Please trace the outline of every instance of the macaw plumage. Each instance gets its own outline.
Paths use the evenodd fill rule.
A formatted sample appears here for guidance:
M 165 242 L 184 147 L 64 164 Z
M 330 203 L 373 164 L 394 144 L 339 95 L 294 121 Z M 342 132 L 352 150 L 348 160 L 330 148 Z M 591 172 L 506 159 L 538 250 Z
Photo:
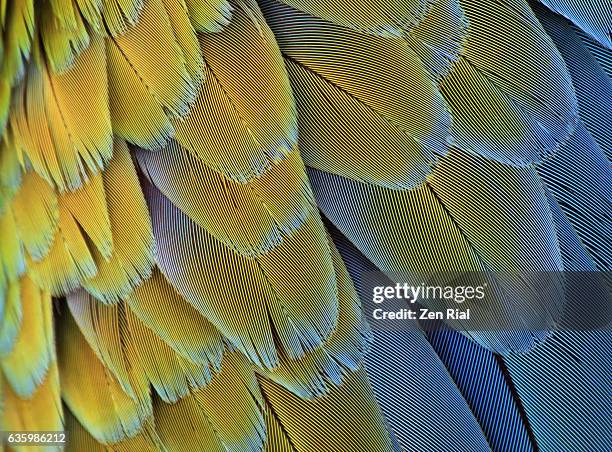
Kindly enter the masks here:
M 509 294 L 480 309 L 486 318 L 543 316 L 545 331 L 372 331 L 361 307 L 363 272 L 380 271 L 387 275 L 429 272 L 569 272 L 610 270 L 611 192 L 612 9 L 607 1 L 551 0 L 405 0 L 401 1 L 263 0 L 0 0 L 0 432 L 66 431 L 66 451 L 185 451 L 592 451 L 612 450 L 610 423 L 610 331 L 575 331 L 565 325 L 561 309 L 534 286 L 529 296 Z M 28 450 L 25 445 L 9 444 L 9 450 Z

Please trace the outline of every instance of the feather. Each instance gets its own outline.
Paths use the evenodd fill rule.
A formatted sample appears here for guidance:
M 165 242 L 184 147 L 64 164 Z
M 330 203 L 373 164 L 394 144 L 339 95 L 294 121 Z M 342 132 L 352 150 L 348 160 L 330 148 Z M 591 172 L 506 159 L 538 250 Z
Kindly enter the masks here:
M 43 259 L 36 261 L 26 254 L 26 263 L 32 280 L 39 286 L 49 291 L 54 296 L 61 296 L 77 288 L 84 279 L 92 277 L 96 274 L 97 268 L 86 239 L 78 223 L 66 208 L 60 208 L 59 227 L 49 251 Z
M 182 52 L 185 62 L 186 70 L 196 86 L 202 82 L 204 63 L 198 39 L 195 31 L 191 23 L 188 8 L 184 0 L 163 0 L 164 6 L 170 22 L 176 41 Z M 199 2 L 198 3 L 203 4 L 206 2 Z
M 303 399 L 276 384 L 264 379 L 260 381 L 266 403 L 265 418 L 270 436 L 266 444 L 266 451 L 292 451 L 303 452 L 315 450 L 337 451 L 354 450 L 392 451 L 400 449 L 389 434 L 364 370 L 361 369 L 347 377 L 343 384 L 335 388 L 328 395 L 312 400 Z
M 128 354 L 135 357 L 147 378 L 161 399 L 167 403 L 174 403 L 189 394 L 189 388 L 197 389 L 205 386 L 210 382 L 212 377 L 211 370 L 207 362 L 196 364 L 180 356 L 147 327 L 128 309 L 124 307 L 123 312 L 127 325 L 127 333 L 124 338 L 124 344 L 129 349 Z
M 75 417 L 97 441 L 105 443 L 119 441 L 137 434 L 152 415 L 152 406 L 132 399 L 125 393 L 110 372 L 97 357 L 81 333 L 78 326 L 67 309 L 63 309 L 61 314 L 57 319 L 58 358 L 63 400 Z
M 137 24 L 124 33 L 106 40 L 106 52 L 108 63 L 109 93 L 110 110 L 114 132 L 121 137 L 142 147 L 153 148 L 160 146 L 175 132 L 168 118 L 186 114 L 195 97 L 200 74 L 194 79 L 189 73 L 196 74 L 194 66 L 198 64 L 183 35 L 185 26 L 190 26 L 181 21 L 176 10 L 180 5 L 173 5 L 171 18 L 167 13 L 162 0 L 146 0 L 142 14 Z
M 269 253 L 255 258 L 250 258 L 239 255 L 192 222 L 150 184 L 146 184 L 145 193 L 149 204 L 158 251 L 158 266 L 175 288 L 233 344 L 257 364 L 270 368 L 278 364 L 277 344 L 291 357 L 298 357 L 320 345 L 337 325 L 337 289 L 327 241 L 318 216 L 312 215 L 297 232 Z M 243 312 L 251 312 L 249 318 L 243 317 Z M 272 324 L 279 343 L 273 337 Z M 297 275 L 309 275 L 305 279 Z
M 520 399 L 516 398 L 507 382 L 503 369 L 499 366 L 497 357 L 488 350 L 469 340 L 466 336 L 455 331 L 429 332 L 426 337 L 448 371 L 453 381 L 465 399 L 484 433 L 492 449 L 497 450 L 530 451 L 534 449 L 534 441 L 528 420 L 522 414 L 522 405 Z
M 8 80 L 4 79 L 0 81 L 0 132 L 4 132 L 8 120 L 8 116 L 10 108 L 11 90 L 11 86 L 8 81 Z M 0 57 L 2 57 L 2 49 L 0 44 Z M 1 65 L 0 68 L 1 71 Z
M 586 308 L 609 324 L 609 278 L 588 287 L 588 294 L 564 283 L 542 286 L 528 276 L 534 273 L 609 270 L 610 137 L 607 129 L 611 35 L 599 0 L 589 10 L 581 0 L 541 0 L 574 23 L 535 3 L 522 0 L 420 0 L 356 3 L 301 0 L 0 0 L 0 430 L 67 430 L 70 450 L 158 451 L 463 450 L 605 450 L 608 442 L 607 410 L 610 338 L 603 332 L 570 330 Z M 519 328 L 461 331 L 369 331 L 359 297 L 367 297 L 362 273 L 379 269 L 388 280 L 445 271 L 485 273 L 491 294 L 473 315 L 480 320 L 538 326 L 534 332 Z M 511 272 L 527 286 L 522 288 L 496 276 L 494 272 Z
M 101 11 L 102 17 L 105 27 L 109 32 L 112 37 L 117 37 L 124 34 L 142 20 L 144 5 L 146 0 L 101 0 Z
M 217 371 L 220 369 L 224 346 L 223 338 L 216 328 L 192 306 L 176 292 L 156 266 L 150 278 L 145 281 L 134 290 L 126 300 L 128 308 L 145 325 L 184 358 L 194 362 L 209 365 Z M 168 317 L 168 312 L 172 312 L 172 316 Z
M 543 7 L 539 6 L 534 9 L 547 32 L 551 37 L 563 57 L 573 81 L 579 108 L 579 115 L 585 127 L 598 144 L 601 150 L 607 153 L 608 159 L 612 159 L 612 136 L 610 129 L 602 118 L 612 117 L 612 108 L 609 101 L 612 96 L 612 73 L 606 74 L 595 58 L 584 45 L 578 35 L 572 28 L 569 22 L 558 16 L 548 11 Z
M 571 21 L 595 39 L 602 45 L 612 50 L 612 10 L 609 4 L 604 0 L 591 1 L 577 0 L 538 0 L 552 10 L 560 14 Z
M 510 271 L 529 270 L 552 271 L 562 269 L 554 228 L 542 186 L 533 170 L 514 168 L 455 150 L 441 160 L 429 181 L 418 188 L 408 191 L 394 191 L 345 179 L 315 170 L 308 171 L 319 206 L 332 223 L 355 244 L 357 248 L 381 270 L 388 273 L 435 271 Z M 505 319 L 526 319 L 528 325 L 551 325 L 559 315 L 559 298 L 556 292 L 545 293 L 532 287 L 523 292 L 497 293 L 497 301 L 478 310 L 485 319 L 497 318 L 506 325 Z M 525 349 L 534 345 L 534 337 L 529 333 L 504 333 L 500 331 L 473 335 L 479 341 L 493 350 L 506 353 L 510 349 Z M 491 236 L 486 218 L 492 219 L 505 233 Z M 491 280 L 490 284 L 498 290 L 514 290 L 500 281 Z M 477 210 L 482 221 L 473 221 L 473 212 Z M 412 237 L 410 241 L 397 241 L 398 236 Z M 540 218 L 538 222 L 521 221 L 528 218 Z M 457 176 L 459 166 L 465 176 Z
M 417 54 L 429 72 L 437 81 L 446 76 L 463 50 L 467 36 L 468 23 L 458 0 L 438 0 L 433 3 L 426 17 L 414 28 L 404 38 L 410 46 Z
M 154 407 L 157 432 L 168 450 L 213 451 L 252 451 L 261 450 L 265 435 L 265 428 L 262 409 L 264 403 L 257 381 L 248 361 L 239 353 L 226 354 L 221 372 L 213 377 L 209 385 L 196 391 L 174 404 L 166 404 L 158 399 Z M 176 423 L 177 418 L 189 419 L 189 423 Z M 233 401 L 231 405 L 227 405 L 227 398 L 230 393 Z
M 125 341 L 129 341 L 123 304 L 107 305 L 98 302 L 82 289 L 68 295 L 66 299 L 68 308 L 82 335 L 103 366 L 110 372 L 125 394 L 143 406 L 147 406 L 151 404 L 149 389 L 149 382 L 133 351 L 133 347 L 128 347 Z
M 574 26 L 573 25 L 573 30 L 578 36 L 584 45 L 590 52 L 607 75 L 612 79 L 612 54 L 609 49 L 603 46 L 589 35 L 579 28 Z
M 602 271 L 608 270 L 610 265 L 610 249 L 612 249 L 612 210 L 609 202 L 612 197 L 612 174 L 608 162 L 596 143 L 583 125 L 579 124 L 575 132 L 558 150 L 552 157 L 537 167 L 537 171 L 567 217 L 584 246 Z
M 576 331 L 559 331 L 545 343 L 528 354 L 510 356 L 505 360 L 519 396 L 522 401 L 542 450 L 607 450 L 609 443 L 609 426 L 606 417 L 601 415 L 608 409 L 605 401 L 609 399 L 609 378 L 611 370 L 609 352 L 612 348 L 609 333 L 601 331 L 580 332 Z M 573 429 L 565 429 L 568 422 Z
M 59 207 L 57 195 L 51 186 L 35 172 L 31 171 L 24 175 L 19 191 L 15 195 L 12 201 L 13 213 L 20 240 L 23 242 L 25 249 L 34 260 L 39 260 L 48 254 L 59 226 Z
M 203 160 L 207 165 L 239 183 L 243 183 L 260 176 L 274 164 L 285 158 L 295 148 L 297 129 L 294 102 L 281 55 L 270 31 L 255 4 L 250 10 L 245 5 L 235 9 L 231 23 L 220 33 L 199 35 L 201 47 L 205 57 L 205 81 L 189 114 L 182 121 L 174 121 L 177 142 Z
M 65 421 L 65 425 L 64 427 L 66 431 L 70 432 L 70 437 L 64 450 L 70 452 L 76 452 L 86 450 L 92 452 L 104 452 L 107 450 L 104 445 L 91 436 L 88 431 L 84 428 L 67 407 L 64 407 Z
M 24 217 L 22 234 L 27 245 L 31 241 L 29 229 L 44 231 L 45 219 L 42 215 L 47 214 L 46 222 L 54 229 L 54 235 L 50 243 L 45 245 L 44 253 L 32 253 L 27 256 L 28 265 L 37 284 L 51 291 L 54 296 L 60 296 L 77 287 L 84 279 L 93 277 L 98 271 L 94 258 L 95 252 L 110 256 L 113 244 L 101 174 L 89 175 L 87 183 L 75 191 L 58 194 L 52 191 L 44 180 L 32 178 L 35 183 L 30 190 L 28 184 L 23 185 L 28 190 L 17 195 L 14 202 L 14 211 Z M 23 205 L 43 203 L 40 209 L 24 212 Z M 42 218 L 30 218 L 33 214 L 39 214 Z M 55 207 L 56 211 L 50 210 Z
M 16 395 L 21 398 L 31 398 L 38 386 L 42 384 L 49 371 L 50 366 L 55 357 L 52 321 L 52 305 L 50 293 L 39 290 L 27 276 L 22 276 L 20 283 L 20 292 L 22 317 L 20 327 L 11 351 L 0 359 L 0 365 L 7 381 Z
M 516 446 L 512 450 L 529 450 L 529 442 L 514 400 L 492 353 L 456 331 L 429 331 L 423 334 L 415 324 L 412 331 L 398 330 L 374 330 L 372 344 L 363 360 L 373 388 L 386 419 L 400 443 L 408 450 L 490 450 L 501 450 L 509 444 Z M 327 225 L 361 297 L 371 296 L 364 292 L 363 277 L 366 272 L 376 271 L 374 265 L 362 254 L 332 225 Z
M 382 3 L 374 3 L 362 0 L 350 4 L 335 2 L 328 0 L 321 1 L 311 0 L 282 0 L 282 2 L 294 8 L 305 12 L 312 16 L 318 17 L 345 27 L 353 28 L 362 32 L 388 37 L 402 36 L 419 24 L 427 14 L 433 3 L 424 0 L 394 1 Z
M 102 253 L 92 249 L 95 262 L 98 270 L 95 276 L 83 282 L 83 287 L 103 302 L 112 303 L 124 298 L 138 285 L 150 275 L 154 260 L 154 241 L 149 214 L 134 165 L 131 159 L 126 143 L 119 139 L 115 140 L 114 156 L 102 176 L 112 235 L 113 249 L 109 259 Z M 130 222 L 125 221 L 126 215 L 130 218 Z
M 314 211 L 314 200 L 298 150 L 294 149 L 287 157 L 273 166 L 259 177 L 244 184 L 237 183 L 211 168 L 199 158 L 172 140 L 165 149 L 155 152 L 140 151 L 135 154 L 145 176 L 176 206 L 199 226 L 203 228 L 217 239 L 244 256 L 254 257 L 269 252 L 298 230 Z
M 343 384 L 348 374 L 357 370 L 361 362 L 369 336 L 368 326 L 362 316 L 360 300 L 357 295 L 341 258 L 334 246 L 330 243 L 338 288 L 338 300 L 339 306 L 337 327 L 324 344 L 299 359 L 291 359 L 280 353 L 280 366 L 270 371 L 263 369 L 258 369 L 258 373 L 283 386 L 301 398 L 313 398 L 323 396 L 336 386 Z
M 524 0 L 486 1 L 460 0 L 460 4 L 469 23 L 467 39 L 461 56 L 440 84 L 440 89 L 449 106 L 453 121 L 451 134 L 457 147 L 512 165 L 527 165 L 550 154 L 572 132 L 577 116 L 577 108 L 570 77 L 560 55 Z
M 0 289 L 3 289 L 8 282 L 16 279 L 24 272 L 24 255 L 21 243 L 18 237 L 18 232 L 16 223 L 12 211 L 8 210 L 0 214 L 0 237 L 2 237 L 2 247 L 0 247 Z
M 295 92 L 300 119 L 300 148 L 306 164 L 310 167 L 391 188 L 412 188 L 424 180 L 437 158 L 435 154 L 445 154 L 450 120 L 445 103 L 418 56 L 404 40 L 369 36 L 311 17 L 270 0 L 265 4 L 264 11 L 285 58 L 289 75 Z
M 373 344 L 366 358 L 366 368 L 379 404 L 398 440 L 404 450 L 425 451 L 436 450 L 460 451 L 460 450 L 483 451 L 490 450 L 490 446 L 474 414 L 442 362 L 421 331 L 375 331 Z M 486 379 L 485 375 L 479 375 L 477 379 Z
M 113 239 L 111 231 L 111 226 L 107 209 L 106 195 L 104 187 L 102 174 L 97 174 L 89 177 L 88 182 L 80 189 L 73 192 L 68 192 L 59 196 L 59 207 L 73 218 L 78 224 L 83 237 L 87 236 L 91 243 L 90 250 L 95 250 L 102 254 L 106 259 L 110 258 L 113 248 Z M 119 158 L 115 155 L 113 162 Z M 108 173 L 107 169 L 104 174 Z
M 202 1 L 194 0 L 185 0 L 188 10 L 189 16 L 194 27 L 199 32 L 216 32 L 220 31 L 230 23 L 232 16 L 233 7 L 228 0 L 206 0 Z
M 47 65 L 52 73 L 60 73 L 66 71 L 75 63 L 75 59 L 90 45 L 90 38 L 85 22 L 79 13 L 75 13 L 73 1 L 69 1 L 71 10 L 71 14 L 66 14 L 65 10 L 58 15 L 49 11 L 40 15 L 40 28 L 39 32 L 42 42 Z M 50 3 L 52 8 L 54 4 L 61 3 L 56 1 Z M 68 16 L 72 17 L 70 21 L 65 19 Z
M 488 269 L 494 271 L 516 271 L 520 269 L 534 271 L 553 271 L 562 269 L 562 263 L 552 219 L 542 184 L 534 170 L 527 168 L 517 169 L 459 151 L 454 151 L 438 164 L 428 182 L 434 194 L 466 238 L 477 251 L 479 257 L 485 262 Z M 490 227 L 495 222 L 504 232 L 503 236 L 491 234 Z M 526 226 L 520 219 L 530 219 L 532 224 Z M 473 218 L 477 210 L 478 216 Z
M 35 26 L 34 0 L 15 0 L 7 3 L 4 10 L 4 17 L 2 29 L 3 33 L 3 57 L 0 61 L 0 72 L 2 80 L 7 82 L 9 87 L 22 77 L 26 67 L 25 63 L 28 59 L 30 55 Z
M 75 16 L 81 15 L 95 33 L 102 31 L 102 10 L 103 0 L 51 0 L 50 3 L 53 10 L 54 14 L 60 21 L 64 21 L 68 15 L 64 12 L 66 10 L 58 10 L 57 6 L 67 3 L 71 3 Z M 73 20 L 79 20 L 76 16 Z
M 21 184 L 23 171 L 19 161 L 19 157 L 14 145 L 10 131 L 5 130 L 4 135 L 0 141 L 0 190 L 3 194 L 0 200 L 0 213 L 3 212 L 5 204 L 14 194 Z
M 106 451 L 121 452 L 156 452 L 164 449 L 153 427 L 150 422 L 145 424 L 143 430 L 135 436 L 107 445 L 102 444 L 92 436 L 80 423 L 66 406 L 65 411 L 65 430 L 70 434 L 65 449 L 66 451 L 75 452 L 86 450 L 92 452 L 102 452 Z
M 579 288 L 577 294 L 570 298 L 574 303 L 567 308 L 558 331 L 543 344 L 526 354 L 511 354 L 503 359 L 513 386 L 524 408 L 540 449 L 548 451 L 567 450 L 586 451 L 607 449 L 609 442 L 609 427 L 606 416 L 602 416 L 608 409 L 610 375 L 612 370 L 609 353 L 612 348 L 611 335 L 606 331 L 576 331 L 576 316 L 595 315 L 610 322 L 610 292 L 607 284 L 602 304 L 593 296 L 595 287 L 588 287 L 589 296 L 585 296 L 583 288 Z M 559 205 L 549 193 L 549 200 L 558 233 L 560 248 L 566 272 L 595 271 L 595 264 L 583 247 Z M 593 284 L 595 280 L 589 278 L 589 284 Z M 572 425 L 568 430 L 565 425 Z
M 69 308 L 84 337 L 101 362 L 108 368 L 126 393 L 144 405 L 150 404 L 149 384 L 151 384 L 166 403 L 173 403 L 187 395 L 190 387 L 201 388 L 210 382 L 211 374 L 208 363 L 196 364 L 179 356 L 167 345 L 141 322 L 123 303 L 107 306 L 100 304 L 83 290 L 69 295 L 67 299 Z
M 0 358 L 10 352 L 13 348 L 18 335 L 21 329 L 21 325 L 23 320 L 23 308 L 21 302 L 21 286 L 23 278 L 11 281 L 6 289 L 2 293 L 1 297 L 3 297 L 2 314 L 0 318 Z
M 42 382 L 31 396 L 27 398 L 22 398 L 11 389 L 10 385 L 4 386 L 4 411 L 0 410 L 0 421 L 4 430 L 23 432 L 62 431 L 63 427 L 63 413 L 60 396 L 60 382 L 58 376 L 57 364 L 53 362 Z
M 106 69 L 103 42 L 101 37 L 93 40 L 69 70 L 61 74 L 53 74 L 41 60 L 41 50 L 38 45 L 33 46 L 34 60 L 39 63 L 29 65 L 27 80 L 15 94 L 11 122 L 15 144 L 21 153 L 26 155 L 35 171 L 61 191 L 78 189 L 87 178 L 87 171 L 97 173 L 112 156 L 112 137 L 108 103 Z

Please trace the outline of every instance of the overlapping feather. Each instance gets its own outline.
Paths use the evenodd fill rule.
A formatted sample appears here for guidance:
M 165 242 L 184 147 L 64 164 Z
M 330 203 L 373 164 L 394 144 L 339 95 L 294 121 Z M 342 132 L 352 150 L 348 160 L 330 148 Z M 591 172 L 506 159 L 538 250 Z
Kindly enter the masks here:
M 470 333 L 484 348 L 458 335 L 375 334 L 373 352 L 364 368 L 363 356 L 369 336 L 354 285 L 364 268 L 394 271 L 609 269 L 608 241 L 610 172 L 602 152 L 610 152 L 609 128 L 601 125 L 606 106 L 585 91 L 593 80 L 601 93 L 609 92 L 605 71 L 610 32 L 600 14 L 587 11 L 581 2 L 546 1 L 597 40 L 567 32 L 568 24 L 540 6 L 533 9 L 522 0 L 487 1 L 449 0 L 379 3 L 290 0 L 253 0 L 53 0 L 0 2 L 0 130 L 4 130 L 0 148 L 0 354 L 3 430 L 69 430 L 69 449 L 154 450 L 397 450 L 405 448 L 533 448 L 582 450 L 605 447 L 594 435 L 603 386 L 588 379 L 606 376 L 602 351 L 610 344 L 606 335 L 557 333 L 528 354 L 495 358 L 492 352 L 528 351 L 551 333 Z M 532 294 L 507 294 L 483 309 L 488 317 L 536 311 L 554 330 L 562 308 L 532 288 Z M 492 382 L 488 394 L 501 396 L 497 405 L 488 407 L 469 378 Z M 567 350 L 574 346 L 585 360 L 574 382 Z M 563 392 L 562 405 L 571 408 L 566 418 L 555 411 L 551 394 L 543 385 Z M 409 413 L 410 430 L 397 406 L 419 410 L 429 396 L 435 403 L 419 416 Z M 580 422 L 580 439 L 548 423 Z M 422 419 L 436 423 L 445 434 L 428 436 Z M 415 396 L 401 391 L 435 375 Z M 461 419 L 461 431 L 447 429 L 450 419 Z M 397 368 L 390 364 L 397 352 L 406 358 Z M 466 372 L 467 358 L 481 360 Z M 522 425 L 502 428 L 500 419 Z M 323 223 L 317 205 L 333 225 Z

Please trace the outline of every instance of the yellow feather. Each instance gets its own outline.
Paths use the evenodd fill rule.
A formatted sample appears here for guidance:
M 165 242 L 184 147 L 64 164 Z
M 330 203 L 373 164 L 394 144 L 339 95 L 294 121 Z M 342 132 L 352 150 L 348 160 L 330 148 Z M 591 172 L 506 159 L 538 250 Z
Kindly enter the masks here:
M 233 8 L 228 0 L 185 0 L 191 21 L 195 29 L 200 32 L 218 32 L 228 25 L 231 19 Z
M 23 311 L 21 301 L 21 283 L 22 279 L 16 279 L 9 282 L 8 286 L 5 290 L 4 295 L 4 303 L 3 314 L 0 320 L 0 358 L 10 352 L 14 346 L 15 342 L 20 330 L 23 317 Z
M 190 221 L 152 186 L 147 184 L 146 191 L 153 220 L 158 249 L 158 264 L 165 275 L 185 298 L 256 364 L 274 368 L 278 363 L 277 346 L 282 347 L 290 357 L 302 356 L 306 351 L 316 348 L 326 339 L 336 326 L 337 314 L 337 289 L 327 239 L 317 212 L 310 215 L 299 229 L 270 252 L 253 258 L 240 255 Z M 232 309 L 227 309 L 227 300 L 232 300 Z M 243 312 L 251 313 L 246 319 Z M 310 303 L 302 303 L 305 298 Z
M 167 403 L 173 403 L 188 395 L 190 388 L 196 390 L 207 385 L 210 381 L 212 376 L 211 371 L 207 362 L 196 364 L 177 354 L 169 345 L 164 342 L 138 319 L 129 308 L 123 306 L 122 313 L 125 317 L 127 326 L 123 340 L 129 354 L 137 360 L 147 378 L 162 400 Z
M 362 317 L 361 303 L 343 261 L 330 238 L 330 244 L 338 288 L 338 318 L 337 327 L 327 340 L 318 348 L 297 359 L 291 359 L 283 353 L 280 354 L 280 365 L 273 370 L 257 369 L 258 373 L 276 382 L 301 397 L 306 398 L 320 397 L 326 394 L 336 386 L 342 384 L 348 373 L 355 371 L 359 367 L 365 348 L 368 329 L 367 325 Z
M 185 60 L 185 65 L 188 72 L 195 85 L 199 85 L 202 80 L 204 63 L 203 58 L 197 37 L 194 29 L 190 21 L 186 5 L 184 0 L 163 0 L 164 6 L 169 19 L 175 37 Z M 203 4 L 207 2 L 197 2 Z
M 430 74 L 437 80 L 448 74 L 454 61 L 456 61 L 463 49 L 467 34 L 467 21 L 457 0 L 438 0 L 432 6 L 423 20 L 414 28 L 404 38 L 419 57 Z
M 93 246 L 88 247 L 92 250 L 96 250 L 103 255 L 105 259 L 110 259 L 113 248 L 113 239 L 111 231 L 111 226 L 107 209 L 106 196 L 104 187 L 102 174 L 98 174 L 90 175 L 88 181 L 79 189 L 73 192 L 67 192 L 59 196 L 59 206 L 65 213 L 70 215 L 78 223 L 82 234 L 88 238 Z
M 49 251 L 43 259 L 34 260 L 26 254 L 26 262 L 32 278 L 39 286 L 50 291 L 53 296 L 61 296 L 78 287 L 83 279 L 93 277 L 98 271 L 87 240 L 82 229 L 60 197 L 59 202 L 59 227 Z
M 201 389 L 194 391 L 190 395 L 171 405 L 156 401 L 154 409 L 156 429 L 165 446 L 170 450 L 183 450 L 209 452 L 220 450 L 260 450 L 265 437 L 262 412 L 263 400 L 255 376 L 250 367 L 250 363 L 239 353 L 226 354 L 221 372 L 214 376 L 210 384 Z M 180 417 L 190 419 L 190 423 L 176 423 Z M 232 403 L 227 402 L 230 394 Z
M 107 168 L 103 173 L 104 188 L 113 243 L 112 253 L 109 259 L 93 248 L 93 255 L 98 271 L 95 276 L 83 282 L 83 287 L 99 299 L 110 304 L 126 297 L 134 287 L 150 276 L 154 260 L 154 242 L 149 213 L 127 145 L 123 140 L 117 139 L 115 142 L 114 155 Z M 90 204 L 90 208 L 96 208 Z
M 35 172 L 31 171 L 24 175 L 21 187 L 14 197 L 12 203 L 12 208 L 19 236 L 30 256 L 35 260 L 40 260 L 49 252 L 59 225 L 59 206 L 57 196 L 52 187 Z
M 60 396 L 60 382 L 58 376 L 57 364 L 53 362 L 44 380 L 30 398 L 22 398 L 13 391 L 10 386 L 5 385 L 4 409 L 3 416 L 0 420 L 0 424 L 5 431 L 35 432 L 48 431 L 58 432 L 63 430 L 63 411 Z
M 106 445 L 102 444 L 91 435 L 80 423 L 70 411 L 67 407 L 65 410 L 65 430 L 69 432 L 69 440 L 64 450 L 71 452 L 80 452 L 84 451 L 91 452 L 156 452 L 163 450 L 163 446 L 158 438 L 151 420 L 146 422 L 142 431 L 133 437 L 125 439 L 121 441 Z
M 19 154 L 16 150 L 10 130 L 6 129 L 0 141 L 0 190 L 3 190 L 4 195 L 4 199 L 0 201 L 0 213 L 4 211 L 4 207 L 20 186 L 22 178 L 22 169 Z
M 71 14 L 72 21 L 60 19 L 49 11 L 45 11 L 45 13 L 40 15 L 41 19 L 40 27 L 39 31 L 45 52 L 47 63 L 51 71 L 57 73 L 62 72 L 68 69 L 83 50 L 86 49 L 90 42 L 89 34 L 85 24 L 80 14 Z M 60 17 L 64 18 L 67 16 L 64 12 Z M 75 4 L 70 0 L 71 5 Z
M 200 159 L 172 140 L 166 148 L 155 152 L 142 151 L 135 153 L 144 173 L 170 200 L 197 224 L 205 229 L 216 238 L 242 255 L 253 257 L 270 251 L 299 228 L 307 216 L 314 211 L 314 201 L 299 152 L 296 148 L 284 159 L 274 165 L 260 177 L 243 184 L 235 182 L 209 167 Z
M 187 70 L 187 64 L 180 46 L 174 34 L 171 21 L 161 0 L 146 0 L 143 11 L 136 25 L 120 36 L 108 38 L 107 45 L 119 52 L 129 64 L 146 89 L 157 101 L 163 109 L 174 115 L 180 116 L 186 113 L 190 102 L 194 99 L 196 87 Z M 131 112 L 127 111 L 123 116 L 113 117 L 113 122 L 119 120 L 128 122 L 137 118 L 130 118 Z M 115 70 L 114 64 L 109 64 L 109 73 Z M 120 101 L 124 99 L 111 98 L 111 102 Z M 133 96 L 132 92 L 121 94 Z
M 230 25 L 220 33 L 199 35 L 206 62 L 204 83 L 189 114 L 180 121 L 174 121 L 177 141 L 200 158 L 211 167 L 237 182 L 244 183 L 259 176 L 275 162 L 285 158 L 291 151 L 296 141 L 297 127 L 293 98 L 281 56 L 271 31 L 265 24 L 258 10 L 250 11 L 251 17 L 244 9 L 236 8 Z
M 16 395 L 22 398 L 30 398 L 37 388 L 43 381 L 48 372 L 50 364 L 54 359 L 54 347 L 52 317 L 52 301 L 49 293 L 40 291 L 27 276 L 21 277 L 20 290 L 21 304 L 23 315 L 20 329 L 13 347 L 10 353 L 0 359 L 0 364 L 7 381 L 11 386 Z
M 30 54 L 35 25 L 34 0 L 14 0 L 7 3 L 5 11 L 5 19 L 3 22 L 4 37 L 3 35 L 4 52 L 3 57 L 0 61 L 0 78 L 6 81 L 10 85 L 14 84 L 23 75 L 25 67 L 24 62 Z
M 20 241 L 18 237 L 17 226 L 12 211 L 9 208 L 0 214 L 0 236 L 2 239 L 2 245 L 0 248 L 0 289 L 4 288 L 8 281 L 14 280 L 22 273 L 24 265 L 24 258 Z
M 135 401 L 125 393 L 109 371 L 99 360 L 81 334 L 77 325 L 66 308 L 58 318 L 58 357 L 63 400 L 77 419 L 89 432 L 99 442 L 116 442 L 135 435 L 140 431 L 152 413 L 152 407 Z
M 118 36 L 127 32 L 130 27 L 138 23 L 143 7 L 145 0 L 101 0 L 101 12 L 104 23 L 112 36 Z
M 145 281 L 134 290 L 126 300 L 128 307 L 141 321 L 180 355 L 194 362 L 209 365 L 216 370 L 220 369 L 224 346 L 223 338 L 217 329 L 189 303 L 176 292 L 156 266 L 151 277 Z M 168 312 L 172 312 L 172 316 L 168 316 Z
M 82 289 L 68 295 L 66 299 L 69 310 L 81 333 L 99 360 L 110 373 L 128 396 L 137 401 L 144 406 L 150 405 L 149 383 L 135 356 L 131 354 L 133 350 L 127 350 L 125 342 L 128 338 L 126 332 L 125 317 L 122 312 L 122 305 L 118 304 L 108 306 L 98 302 Z
M 154 407 L 157 431 L 165 447 L 169 450 L 177 451 L 188 450 L 192 452 L 223 452 L 227 450 L 222 444 L 209 420 L 205 414 L 206 407 L 198 404 L 194 397 L 189 396 L 173 404 L 167 404 L 160 400 L 156 400 Z M 184 419 L 189 421 L 177 422 L 176 419 Z
M 269 452 L 277 452 L 283 444 L 291 444 L 295 450 L 302 451 L 320 450 L 325 451 L 342 451 L 353 450 L 376 451 L 389 451 L 396 450 L 387 430 L 386 425 L 369 384 L 365 371 L 362 369 L 348 376 L 343 385 L 333 389 L 328 395 L 311 400 L 300 398 L 277 385 L 264 379 L 259 379 L 266 402 L 266 409 L 265 413 L 267 429 L 269 435 L 264 451 Z
M 80 187 L 87 176 L 86 168 L 94 173 L 103 168 L 104 164 L 112 155 L 112 139 L 108 100 L 106 68 L 102 38 L 93 38 L 87 50 L 83 51 L 72 67 L 62 74 L 50 73 L 41 59 L 39 46 L 34 47 L 34 64 L 29 65 L 27 84 L 18 91 L 14 101 L 14 117 L 11 122 L 16 144 L 21 152 L 27 155 L 35 171 L 63 191 Z
M 395 189 L 413 188 L 424 181 L 439 157 L 447 152 L 451 119 L 446 105 L 431 76 L 423 66 L 422 61 L 405 40 L 368 35 L 314 18 L 277 3 L 271 3 L 265 6 L 270 25 L 277 37 L 294 90 L 299 114 L 300 150 L 307 166 L 346 177 Z
M 128 141 L 144 148 L 157 148 L 162 146 L 175 132 L 162 106 L 144 81 L 134 69 L 121 51 L 113 41 L 107 39 L 106 52 L 108 67 L 109 95 L 111 117 L 114 133 Z

